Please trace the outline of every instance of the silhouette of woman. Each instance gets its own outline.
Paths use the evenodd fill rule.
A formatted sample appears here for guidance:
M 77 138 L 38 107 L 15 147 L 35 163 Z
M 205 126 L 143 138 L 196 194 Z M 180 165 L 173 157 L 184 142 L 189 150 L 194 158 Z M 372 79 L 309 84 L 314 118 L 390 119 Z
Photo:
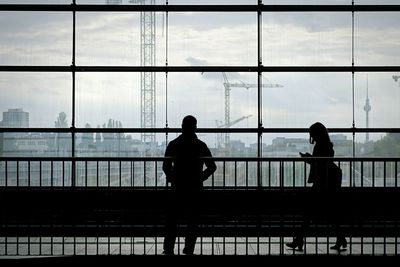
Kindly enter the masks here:
M 332 182 L 333 176 L 330 166 L 333 166 L 333 161 L 328 159 L 309 159 L 305 161 L 310 164 L 310 170 L 307 182 L 313 184 L 311 189 L 313 193 L 312 198 L 317 197 L 324 199 L 328 196 L 332 197 L 334 195 L 328 192 L 334 192 L 333 187 L 338 186 Z M 309 127 L 310 144 L 315 144 L 314 146 L 312 155 L 308 153 L 298 153 L 303 157 L 328 157 L 330 158 L 334 156 L 334 149 L 327 130 L 325 126 L 320 122 L 316 122 Z M 303 246 L 304 238 L 303 234 L 299 234 L 294 238 L 292 242 L 286 244 L 287 248 L 302 250 Z M 347 247 L 347 242 L 343 235 L 338 235 L 336 239 L 335 245 L 329 248 L 339 251 Z M 328 202 L 323 202 L 324 208 L 328 207 L 332 217 L 338 216 L 332 211 L 336 208 L 328 203 L 334 204 L 333 200 Z M 302 227 L 303 231 L 308 227 L 310 218 L 305 214 Z M 315 208 L 317 205 L 314 200 L 313 203 L 306 203 L 308 209 L 311 207 Z M 338 228 L 337 219 L 332 219 L 336 222 L 333 225 L 338 233 Z M 318 199 L 319 202 L 322 199 Z

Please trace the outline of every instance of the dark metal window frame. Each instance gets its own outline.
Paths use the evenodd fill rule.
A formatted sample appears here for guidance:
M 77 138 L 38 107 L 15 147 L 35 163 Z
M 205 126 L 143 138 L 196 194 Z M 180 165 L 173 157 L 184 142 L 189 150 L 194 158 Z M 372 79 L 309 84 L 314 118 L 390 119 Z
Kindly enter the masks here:
M 262 14 L 266 12 L 351 12 L 354 16 L 354 12 L 400 12 L 400 5 L 268 5 L 264 5 L 261 0 L 255 5 L 158 5 L 151 6 L 147 5 L 122 5 L 118 6 L 102 5 L 77 5 L 76 0 L 72 0 L 72 5 L 50 5 L 0 4 L 0 12 L 16 11 L 59 12 L 73 12 L 72 66 L 0 66 L 0 72 L 61 72 L 72 73 L 72 124 L 70 128 L 0 128 L 0 132 L 41 132 L 70 133 L 72 140 L 72 157 L 64 158 L 41 158 L 36 160 L 61 161 L 66 160 L 74 162 L 89 160 L 91 159 L 75 157 L 75 134 L 89 132 L 117 132 L 136 133 L 149 132 L 166 134 L 181 131 L 180 129 L 167 127 L 161 128 L 123 128 L 91 129 L 75 127 L 75 72 L 157 72 L 161 73 L 176 72 L 249 72 L 258 73 L 258 123 L 256 128 L 200 128 L 197 132 L 208 133 L 253 133 L 258 135 L 258 158 L 246 158 L 253 161 L 258 162 L 265 159 L 260 159 L 262 133 L 307 133 L 309 128 L 264 128 L 262 123 L 261 73 L 266 72 L 339 72 L 352 73 L 353 84 L 352 89 L 354 93 L 354 72 L 400 72 L 400 66 L 355 66 L 353 61 L 351 66 L 262 66 L 262 40 L 261 36 L 262 30 Z M 198 66 L 194 67 L 184 66 L 154 66 L 150 67 L 140 66 L 76 66 L 75 61 L 75 12 L 146 12 L 253 12 L 258 14 L 258 64 L 253 66 Z M 41 245 L 50 243 L 53 250 L 53 244 L 59 244 L 62 248 L 62 255 L 65 255 L 64 246 L 73 244 L 73 254 L 76 254 L 76 245 L 84 243 L 86 255 L 88 245 L 95 243 L 98 255 L 99 241 L 78 240 L 74 237 L 69 241 L 54 239 L 47 241 L 40 238 L 38 242 L 32 244 L 39 244 L 41 254 Z M 384 133 L 391 132 L 400 133 L 400 128 L 357 128 L 354 124 L 347 128 L 329 128 L 330 132 L 353 133 L 353 148 L 355 142 L 354 137 L 356 133 L 364 133 L 369 132 Z M 19 246 L 25 242 L 17 237 L 15 241 L 6 237 L 0 243 L 5 244 L 5 250 L 7 255 L 7 245 L 17 245 L 17 255 Z M 283 245 L 282 238 L 277 241 L 272 241 L 270 236 L 268 240 L 264 242 L 269 244 L 268 253 L 271 254 L 271 245 Z M 135 160 L 134 158 L 103 158 L 108 161 Z M 375 239 L 366 242 L 361 238 L 361 244 L 367 243 L 373 246 L 373 254 L 375 254 Z M 157 158 L 135 158 L 142 161 L 163 160 L 163 157 Z M 100 243 L 108 246 L 108 253 L 110 253 L 110 236 L 107 240 Z M 30 253 L 31 237 L 28 237 L 28 256 Z M 24 158 L 8 158 L 6 160 L 20 161 Z M 395 254 L 398 255 L 397 246 L 398 237 L 395 241 Z M 370 159 L 354 158 L 352 160 L 368 161 Z M 354 23 L 352 23 L 352 38 L 354 38 Z M 118 241 L 113 241 L 121 247 L 121 237 Z M 35 158 L 26 158 L 27 161 L 35 161 Z M 231 158 L 219 158 L 219 160 L 231 160 Z M 301 159 L 296 158 L 287 160 L 300 161 Z M 246 237 L 246 255 L 247 253 L 248 241 Z M 315 238 L 316 249 L 319 241 Z M 201 249 L 203 249 L 203 239 L 201 239 Z M 257 249 L 259 249 L 259 239 L 257 239 Z M 330 246 L 328 238 L 325 246 Z M 353 46 L 352 56 L 354 60 L 354 47 Z M 94 158 L 91 160 L 101 160 L 102 158 Z M 235 237 L 235 254 L 237 241 Z M 350 247 L 354 241 L 350 239 Z M 268 160 L 278 161 L 278 158 Z M 144 249 L 147 242 L 143 242 Z M 386 237 L 384 242 L 386 250 Z M 280 253 L 284 249 L 280 247 Z
M 309 128 L 263 128 L 262 118 L 261 73 L 266 72 L 341 72 L 352 73 L 352 90 L 354 95 L 354 72 L 395 72 L 400 71 L 400 66 L 355 66 L 354 61 L 354 12 L 400 12 L 400 5 L 355 5 L 353 0 L 352 5 L 266 5 L 260 0 L 254 5 L 130 5 L 84 5 L 76 4 L 76 0 L 72 0 L 71 5 L 34 4 L 0 4 L 0 12 L 8 11 L 43 12 L 72 12 L 73 15 L 72 66 L 24 66 L 6 65 L 0 66 L 0 72 L 68 72 L 72 74 L 72 118 L 71 127 L 63 129 L 57 128 L 0 128 L 0 132 L 38 132 L 71 133 L 72 143 L 72 156 L 74 156 L 75 146 L 75 133 L 95 132 L 158 133 L 172 133 L 181 132 L 180 128 L 169 128 L 167 124 L 165 128 L 123 128 L 91 129 L 75 127 L 75 72 L 156 72 L 160 73 L 177 72 L 249 72 L 258 73 L 258 93 L 257 97 L 258 119 L 257 128 L 200 128 L 197 132 L 208 133 L 256 133 L 258 137 L 258 156 L 261 155 L 262 133 L 307 133 Z M 257 38 L 258 64 L 251 66 L 171 66 L 167 64 L 163 66 L 76 66 L 75 61 L 75 45 L 76 12 L 147 12 L 252 12 L 257 13 Z M 263 66 L 262 59 L 262 15 L 267 12 L 351 12 L 353 17 L 352 24 L 352 66 Z M 400 128 L 356 128 L 354 121 L 354 101 L 353 104 L 353 126 L 346 128 L 329 128 L 330 132 L 353 133 L 353 147 L 355 133 L 365 133 L 369 132 L 384 133 L 391 132 L 400 133 Z

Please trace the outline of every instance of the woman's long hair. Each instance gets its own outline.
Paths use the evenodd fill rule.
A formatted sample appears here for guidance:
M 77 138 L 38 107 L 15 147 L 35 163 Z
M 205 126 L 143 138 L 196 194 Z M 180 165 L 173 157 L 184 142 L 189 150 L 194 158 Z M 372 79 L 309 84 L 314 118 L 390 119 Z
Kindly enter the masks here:
M 329 136 L 327 128 L 321 123 L 319 122 L 315 122 L 317 123 L 312 124 L 309 129 L 310 137 L 310 143 L 313 144 L 316 142 L 317 143 L 321 143 L 332 144 L 332 143 Z

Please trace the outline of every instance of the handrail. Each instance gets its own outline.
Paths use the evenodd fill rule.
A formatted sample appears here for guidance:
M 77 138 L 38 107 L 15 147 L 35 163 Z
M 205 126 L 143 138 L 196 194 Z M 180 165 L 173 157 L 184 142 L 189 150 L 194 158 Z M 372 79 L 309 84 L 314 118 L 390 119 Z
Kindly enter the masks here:
M 283 161 L 292 162 L 292 161 L 301 162 L 312 159 L 318 160 L 319 159 L 331 159 L 334 161 L 352 162 L 355 161 L 366 162 L 371 161 L 400 161 L 400 157 L 307 157 L 307 159 L 299 157 L 211 157 L 216 161 L 239 161 L 260 162 L 264 162 L 268 161 L 275 162 Z M 44 157 L 0 157 L 0 161 L 70 161 L 74 162 L 79 161 L 163 161 L 167 159 L 174 159 L 171 157 L 163 157 L 159 156 L 153 157 L 78 157 L 80 156 L 72 157 L 50 157 L 46 156 Z M 201 157 L 204 159 L 210 159 L 210 157 Z

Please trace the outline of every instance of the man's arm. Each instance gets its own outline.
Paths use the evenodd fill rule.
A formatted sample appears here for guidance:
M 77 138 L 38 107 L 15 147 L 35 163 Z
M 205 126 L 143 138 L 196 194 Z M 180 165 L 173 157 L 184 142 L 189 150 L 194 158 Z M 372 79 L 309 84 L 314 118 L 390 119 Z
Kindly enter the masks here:
M 208 179 L 216 170 L 217 168 L 215 162 L 212 157 L 212 155 L 210 151 L 206 145 L 204 151 L 204 156 L 207 157 L 208 157 L 204 162 L 206 166 L 206 169 L 203 171 L 202 176 L 202 180 L 204 181 Z
M 163 162 L 162 168 L 166 176 L 167 183 L 170 182 L 172 182 L 173 178 L 173 172 L 172 159 L 169 157 L 172 157 L 171 149 L 170 145 L 168 145 L 165 152 L 165 158 Z

